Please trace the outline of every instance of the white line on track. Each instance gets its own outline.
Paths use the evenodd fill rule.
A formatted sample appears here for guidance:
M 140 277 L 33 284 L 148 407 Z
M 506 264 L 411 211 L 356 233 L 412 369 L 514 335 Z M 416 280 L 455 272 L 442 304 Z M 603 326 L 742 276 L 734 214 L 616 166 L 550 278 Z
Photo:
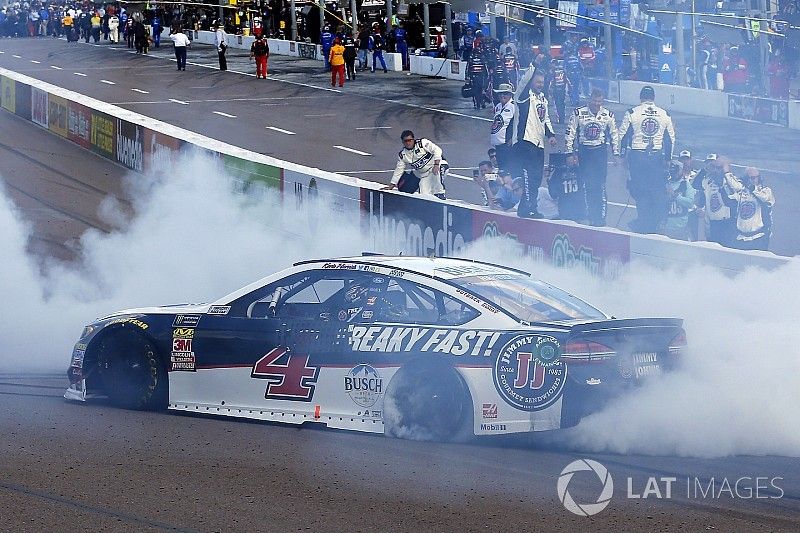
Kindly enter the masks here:
M 626 207 L 632 209 L 636 209 L 636 206 L 633 204 L 625 204 L 623 203 L 611 202 L 610 201 L 606 204 L 621 207 L 625 208 Z
M 49 66 L 53 69 L 58 70 L 63 70 L 62 67 L 57 66 L 53 65 Z
M 237 118 L 237 116 L 222 112 L 218 111 L 213 111 L 214 115 L 215 114 L 229 118 Z
M 101 79 L 100 82 L 106 84 L 111 85 L 115 85 L 116 83 L 112 81 Z
M 332 113 L 328 113 L 326 114 L 305 114 L 304 116 L 309 118 L 328 117 L 334 117 L 337 115 Z
M 360 127 L 354 128 L 357 130 L 367 130 L 386 129 L 391 129 L 391 126 L 375 126 L 371 127 Z
M 450 176 L 465 180 L 471 181 L 474 179 L 470 176 L 466 176 L 450 172 L 448 172 L 447 176 L 450 177 Z
M 289 135 L 295 135 L 296 133 L 291 131 L 272 126 L 268 126 L 265 128 L 271 130 L 275 131 Z
M 336 148 L 353 153 L 364 156 L 371 156 L 372 154 L 355 149 L 339 145 L 334 145 L 334 148 Z
M 21 56 L 15 54 L 13 55 L 11 56 L 15 58 L 21 59 Z
M 0 51 L 0 54 L 4 54 L 5 52 L 4 51 Z
M 77 72 L 73 73 L 78 76 L 85 77 L 87 77 L 87 75 L 82 73 Z
M 145 94 L 149 94 L 149 92 L 145 90 L 143 90 L 136 88 L 132 88 L 131 90 L 138 93 Z
M 30 60 L 31 63 L 37 64 L 41 64 L 41 62 L 37 60 Z
M 183 105 L 189 105 L 187 102 L 175 99 L 170 98 L 169 101 Z

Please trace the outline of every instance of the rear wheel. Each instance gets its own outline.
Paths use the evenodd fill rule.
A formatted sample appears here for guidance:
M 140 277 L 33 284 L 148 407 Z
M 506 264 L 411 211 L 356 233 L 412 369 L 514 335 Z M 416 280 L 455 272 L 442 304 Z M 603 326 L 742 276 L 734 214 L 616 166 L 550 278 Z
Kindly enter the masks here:
M 97 361 L 99 373 L 102 379 L 106 394 L 113 404 L 123 408 L 142 410 L 166 408 L 168 398 L 167 372 L 153 344 L 141 333 L 125 328 L 111 333 L 101 340 Z
M 389 384 L 384 401 L 384 412 L 385 434 L 394 437 L 419 440 L 454 441 L 465 440 L 472 436 L 472 404 L 468 389 L 457 371 L 450 366 L 418 366 L 401 368 Z

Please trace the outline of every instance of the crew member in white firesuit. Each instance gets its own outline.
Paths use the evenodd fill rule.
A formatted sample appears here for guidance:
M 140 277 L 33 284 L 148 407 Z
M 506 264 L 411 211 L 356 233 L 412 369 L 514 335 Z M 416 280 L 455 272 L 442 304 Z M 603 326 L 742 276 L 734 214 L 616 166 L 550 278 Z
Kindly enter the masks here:
M 737 248 L 745 250 L 767 250 L 772 230 L 772 209 L 775 203 L 775 199 L 772 190 L 768 187 L 764 186 L 758 169 L 748 166 L 742 179 L 742 188 L 735 192 L 732 196 L 738 203 L 736 227 L 738 233 L 733 244 Z
M 712 153 L 706 157 L 706 167 L 697 174 L 692 183 L 693 187 L 701 193 L 695 196 L 695 202 L 698 207 L 698 217 L 701 213 L 705 214 L 704 220 L 708 220 L 708 231 L 706 235 L 706 240 L 718 243 L 727 247 L 732 247 L 736 236 L 737 203 L 733 199 L 734 193 L 743 187 L 736 176 L 732 174 L 728 163 Z
M 620 155 L 620 142 L 614 114 L 603 106 L 604 94 L 602 90 L 595 88 L 591 93 L 589 104 L 575 109 L 569 120 L 565 137 L 565 151 L 572 165 L 578 164 L 578 171 L 585 186 L 586 196 L 587 216 L 590 224 L 594 226 L 604 226 L 606 222 L 607 200 L 606 188 L 608 155 L 606 146 L 610 143 L 614 157 Z
M 640 92 L 640 105 L 630 109 L 625 114 L 619 131 L 623 149 L 629 149 L 628 160 L 629 173 L 628 190 L 636 202 L 637 218 L 631 225 L 634 230 L 641 233 L 656 233 L 665 213 L 667 202 L 667 193 L 666 188 L 668 165 L 672 158 L 673 146 L 675 142 L 675 132 L 671 118 L 667 112 L 654 104 L 655 92 L 651 86 L 644 86 Z
M 523 191 L 517 212 L 518 216 L 529 218 L 543 218 L 538 209 L 538 191 L 543 178 L 545 153 L 545 141 L 548 137 L 552 147 L 556 142 L 548 111 L 548 102 L 544 92 L 544 74 L 531 66 L 520 81 L 518 89 L 514 99 L 517 104 L 517 110 L 512 127 L 512 141 L 516 166 L 523 174 Z
M 406 192 L 415 192 L 417 191 L 404 189 L 401 180 L 410 179 L 414 176 L 419 179 L 418 191 L 422 194 L 429 194 L 441 199 L 446 199 L 444 182 L 449 166 L 443 158 L 441 148 L 427 138 L 416 139 L 413 132 L 405 129 L 400 136 L 403 143 L 403 148 L 398 155 L 398 161 L 389 185 L 384 190 L 400 189 Z
M 516 110 L 516 106 L 513 100 L 513 87 L 508 82 L 500 85 L 494 91 L 499 97 L 499 101 L 494 108 L 494 118 L 491 127 L 491 135 L 490 140 L 491 144 L 495 149 L 498 167 L 512 172 L 512 176 L 518 175 L 515 171 L 511 146 L 511 137 L 512 129 L 508 127 L 512 123 Z

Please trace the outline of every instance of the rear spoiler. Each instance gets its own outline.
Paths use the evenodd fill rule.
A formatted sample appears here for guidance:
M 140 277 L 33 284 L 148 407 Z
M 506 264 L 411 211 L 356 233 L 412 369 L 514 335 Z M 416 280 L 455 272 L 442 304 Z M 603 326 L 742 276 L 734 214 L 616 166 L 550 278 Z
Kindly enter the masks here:
M 655 328 L 681 328 L 683 325 L 683 319 L 675 318 L 636 318 L 634 319 L 614 319 L 594 321 L 579 324 L 572 326 L 570 333 L 574 334 L 594 332 L 603 332 L 630 329 Z

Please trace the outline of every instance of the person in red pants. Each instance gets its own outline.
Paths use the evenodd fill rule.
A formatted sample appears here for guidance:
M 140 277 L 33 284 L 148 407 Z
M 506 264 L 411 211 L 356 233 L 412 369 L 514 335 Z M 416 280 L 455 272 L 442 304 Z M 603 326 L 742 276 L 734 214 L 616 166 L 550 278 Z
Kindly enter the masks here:
M 250 58 L 256 60 L 256 78 L 266 78 L 267 74 L 267 65 L 269 53 L 269 47 L 268 43 L 260 33 L 256 38 L 251 46 Z
M 331 85 L 335 87 L 337 75 L 339 79 L 339 87 L 343 87 L 345 74 L 344 47 L 341 43 L 341 40 L 337 37 L 334 41 L 334 43 L 330 50 L 329 58 L 329 62 L 331 66 Z

